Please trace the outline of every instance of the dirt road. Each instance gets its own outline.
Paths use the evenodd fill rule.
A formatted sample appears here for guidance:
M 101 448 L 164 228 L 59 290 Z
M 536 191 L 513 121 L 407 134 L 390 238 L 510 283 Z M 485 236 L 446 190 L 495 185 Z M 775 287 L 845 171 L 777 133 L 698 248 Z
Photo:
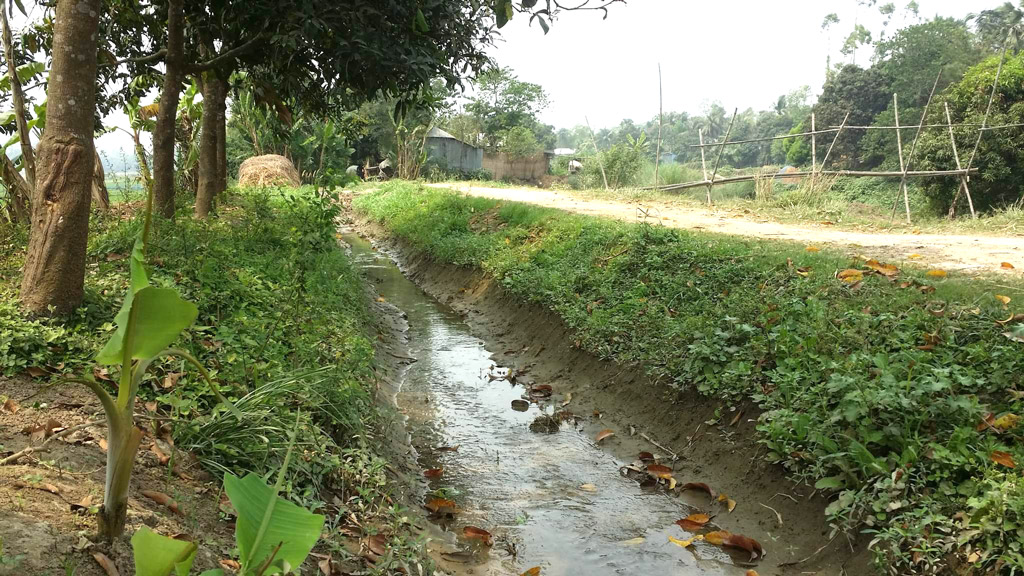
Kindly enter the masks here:
M 740 211 L 701 209 L 652 201 L 642 203 L 589 198 L 569 192 L 524 188 L 493 188 L 459 184 L 430 184 L 434 187 L 450 188 L 473 195 L 503 200 L 524 202 L 584 214 L 609 217 L 630 221 L 646 218 L 659 221 L 666 226 L 761 238 L 780 239 L 819 245 L 833 245 L 855 253 L 895 262 L 906 261 L 911 264 L 977 274 L 990 273 L 1019 276 L 1024 273 L 1024 236 L 1005 237 L 974 235 L 909 234 L 879 233 L 845 230 L 819 224 L 789 224 L 773 221 Z M 1013 269 L 1003 267 L 1004 262 L 1013 265 Z M 908 260 L 911 254 L 920 255 Z

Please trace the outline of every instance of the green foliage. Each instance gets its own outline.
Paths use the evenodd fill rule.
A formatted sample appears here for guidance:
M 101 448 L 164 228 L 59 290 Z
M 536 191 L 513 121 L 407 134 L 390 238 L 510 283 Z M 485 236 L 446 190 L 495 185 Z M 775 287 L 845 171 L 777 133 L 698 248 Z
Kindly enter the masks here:
M 867 125 L 872 123 L 876 115 L 886 109 L 890 104 L 892 97 L 885 75 L 876 67 L 864 69 L 854 65 L 846 65 L 826 80 L 822 93 L 814 107 L 816 118 L 816 126 L 819 130 L 832 126 L 839 126 L 849 112 L 847 123 L 851 125 Z M 829 161 L 830 167 L 855 168 L 864 166 L 859 157 L 859 145 L 864 131 L 844 131 L 837 139 Z
M 520 159 L 532 157 L 543 150 L 536 138 L 532 130 L 522 126 L 515 126 L 501 133 L 502 149 L 508 157 L 515 159 Z
M 627 141 L 617 144 L 606 150 L 602 150 L 600 154 L 600 165 L 596 158 L 584 161 L 584 167 L 582 171 L 582 177 L 587 187 L 594 188 L 603 187 L 603 179 L 601 173 L 601 163 L 610 188 L 623 188 L 635 185 L 644 167 L 649 146 L 645 133 L 641 132 L 638 138 L 627 135 Z
M 135 565 L 135 576 L 188 576 L 197 550 L 196 543 L 180 540 L 157 534 L 146 526 L 142 526 L 131 538 L 131 542 Z
M 812 253 L 800 246 L 600 220 L 530 206 L 466 197 L 398 182 L 356 200 L 356 208 L 435 259 L 484 268 L 512 294 L 557 312 L 587 351 L 627 366 L 642 366 L 652 378 L 729 402 L 751 399 L 760 406 L 759 437 L 770 458 L 811 483 L 830 477 L 821 487 L 837 491 L 828 515 L 837 530 L 871 529 L 878 540 L 878 565 L 903 571 L 914 571 L 913 552 L 917 550 L 938 566 L 950 560 L 941 543 L 947 536 L 984 552 L 983 567 L 1014 553 L 1016 523 L 1003 523 L 998 537 L 994 520 L 980 531 L 956 519 L 977 498 L 993 500 L 996 488 L 984 488 L 978 478 L 993 478 L 993 487 L 1016 485 L 1014 471 L 995 464 L 989 456 L 998 449 L 1024 462 L 1019 427 L 999 434 L 977 427 L 985 414 L 1021 414 L 1024 404 L 1012 391 L 1024 386 L 1024 346 L 1008 338 L 997 322 L 1008 315 L 1000 303 L 973 283 L 936 279 L 904 269 L 898 282 L 868 275 L 854 288 L 834 278 L 835 271 L 859 265 L 846 257 L 825 251 Z M 502 226 L 476 232 L 469 222 L 486 214 L 497 216 Z M 1024 299 L 1024 290 L 1004 285 L 998 290 L 1014 300 Z M 1003 503 L 992 518 L 1015 518 Z M 811 269 L 808 277 L 795 273 L 788 262 Z M 934 286 L 934 293 L 924 294 L 915 285 Z M 934 302 L 942 302 L 943 315 L 935 314 Z
M 971 178 L 970 189 L 976 208 L 983 209 L 1015 203 L 1024 195 L 1024 131 L 1015 129 L 985 132 L 972 165 L 981 171 Z M 993 56 L 969 69 L 961 81 L 950 86 L 946 93 L 954 123 L 981 123 L 984 118 L 999 62 L 999 56 Z M 998 88 L 987 125 L 1015 124 L 1024 122 L 1024 53 L 1013 56 L 1007 55 L 1000 74 Z M 921 164 L 923 169 L 949 168 L 955 166 L 947 132 L 932 131 L 922 136 L 919 153 L 923 160 Z M 924 189 L 928 197 L 942 209 L 947 209 L 959 184 L 955 179 L 930 179 Z M 957 143 L 962 165 L 969 163 L 977 137 L 976 131 L 964 128 L 956 130 Z M 928 116 L 931 122 L 945 122 L 945 115 L 937 110 Z

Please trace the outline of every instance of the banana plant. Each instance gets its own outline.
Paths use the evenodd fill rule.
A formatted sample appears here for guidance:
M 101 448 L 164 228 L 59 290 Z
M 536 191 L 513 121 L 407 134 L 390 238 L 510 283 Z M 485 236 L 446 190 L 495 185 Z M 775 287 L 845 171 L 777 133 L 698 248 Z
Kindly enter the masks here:
M 147 198 L 144 225 L 135 242 L 130 259 L 130 284 L 122 306 L 115 318 L 117 329 L 95 358 L 96 364 L 121 367 L 116 394 L 112 396 L 103 385 L 90 375 L 70 380 L 87 385 L 96 395 L 102 404 L 107 422 L 107 459 L 104 504 L 100 514 L 100 533 L 109 541 L 123 534 L 132 470 L 142 434 L 134 421 L 134 405 L 139 386 L 151 364 L 161 357 L 176 356 L 195 366 L 219 401 L 226 404 L 240 419 L 240 413 L 223 396 L 201 363 L 186 351 L 167 347 L 196 319 L 198 311 L 195 305 L 182 299 L 175 290 L 150 285 L 145 266 L 145 251 L 151 226 L 153 197 L 151 189 Z
M 235 535 L 240 557 L 240 575 L 245 576 L 289 575 L 301 565 L 319 539 L 325 520 L 325 516 L 312 513 L 279 496 L 285 480 L 300 420 L 297 416 L 296 428 L 292 431 L 284 462 L 278 473 L 276 484 L 271 488 L 258 475 L 250 473 L 242 479 L 228 473 L 224 479 L 225 492 L 237 512 Z M 159 535 L 143 526 L 131 539 L 136 568 L 136 576 L 188 576 L 197 550 L 196 544 Z M 204 571 L 200 576 L 223 576 L 222 569 Z

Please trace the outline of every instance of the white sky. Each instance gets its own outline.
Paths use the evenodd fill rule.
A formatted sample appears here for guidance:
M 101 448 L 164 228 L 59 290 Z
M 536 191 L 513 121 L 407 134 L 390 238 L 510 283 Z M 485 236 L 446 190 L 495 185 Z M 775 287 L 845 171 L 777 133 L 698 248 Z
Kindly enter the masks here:
M 536 23 L 530 28 L 519 14 L 502 31 L 504 38 L 492 53 L 499 64 L 513 68 L 520 79 L 543 85 L 552 103 L 541 115 L 541 120 L 558 128 L 583 124 L 585 114 L 595 129 L 617 125 L 624 117 L 639 122 L 655 117 L 658 111 L 657 63 L 661 62 L 665 111 L 699 112 L 704 105 L 717 101 L 731 111 L 732 107 L 767 109 L 783 94 L 807 84 L 817 96 L 824 80 L 827 54 L 831 53 L 833 64 L 843 59 L 838 50 L 856 21 L 870 29 L 877 40 L 883 21 L 876 8 L 858 7 L 856 0 L 790 0 L 775 2 L 752 0 L 717 0 L 709 3 L 677 0 L 628 0 L 627 5 L 615 4 L 604 21 L 599 13 L 562 13 L 546 37 Z M 937 15 L 958 17 L 1000 5 L 1004 0 L 918 0 L 922 19 Z M 893 0 L 898 9 L 888 28 L 889 34 L 911 22 L 902 18 L 907 0 Z M 831 28 L 831 43 L 821 26 L 826 13 L 837 13 L 841 22 Z M 857 64 L 869 64 L 869 48 L 857 51 Z
M 625 117 L 641 122 L 656 116 L 658 109 L 657 63 L 661 62 L 665 111 L 697 112 L 715 100 L 727 108 L 766 110 L 783 94 L 807 84 L 816 97 L 824 80 L 827 54 L 831 54 L 833 64 L 844 59 L 838 50 L 856 22 L 868 27 L 877 38 L 882 29 L 882 18 L 875 7 L 858 6 L 857 0 L 787 0 L 779 3 L 754 0 L 717 0 L 709 3 L 678 0 L 628 0 L 627 5 L 614 4 L 606 21 L 597 13 L 563 13 L 546 37 L 536 23 L 531 27 L 520 13 L 505 28 L 492 54 L 499 65 L 511 67 L 521 79 L 542 85 L 549 94 L 551 105 L 541 113 L 541 120 L 558 128 L 583 124 L 587 115 L 594 129 L 615 126 Z M 918 0 L 920 17 L 949 16 L 960 17 L 1001 4 L 1003 0 Z M 120 148 L 131 156 L 131 139 L 117 131 L 100 138 L 97 144 L 114 161 Z M 887 30 L 890 34 L 912 21 L 904 17 L 907 0 L 894 0 L 898 9 Z M 841 20 L 828 34 L 820 28 L 825 15 L 835 11 Z M 857 64 L 869 64 L 871 48 L 858 50 Z M 107 122 L 128 124 L 122 113 L 109 117 Z

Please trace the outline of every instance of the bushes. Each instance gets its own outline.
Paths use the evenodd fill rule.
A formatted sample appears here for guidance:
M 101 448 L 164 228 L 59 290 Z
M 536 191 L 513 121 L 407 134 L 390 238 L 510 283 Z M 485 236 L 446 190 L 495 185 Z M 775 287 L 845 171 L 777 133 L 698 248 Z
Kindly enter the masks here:
M 643 366 L 650 375 L 731 403 L 750 398 L 762 408 L 757 430 L 770 458 L 788 468 L 794 475 L 836 495 L 828 516 L 837 529 L 873 531 L 879 566 L 913 572 L 921 561 L 942 565 L 950 554 L 967 554 L 965 544 L 983 552 L 977 569 L 993 566 L 999 560 L 1024 568 L 1018 552 L 1017 508 L 998 496 L 1000 490 L 1019 491 L 1016 475 L 990 458 L 998 450 L 1024 463 L 1019 427 L 997 433 L 978 425 L 986 415 L 1022 414 L 1024 403 L 1014 391 L 1024 386 L 1024 345 L 1004 337 L 999 322 L 1009 315 L 1000 302 L 974 284 L 942 281 L 905 269 L 897 282 L 867 274 L 860 285 L 849 286 L 834 278 L 835 271 L 860 265 L 836 254 L 806 252 L 803 246 L 754 241 L 569 215 L 557 211 L 419 189 L 407 183 L 395 183 L 357 200 L 356 207 L 439 261 L 483 267 L 513 294 L 559 313 L 586 350 L 625 365 Z M 470 222 L 485 215 L 497 217 L 502 226 L 476 232 Z M 1024 298 L 1024 290 L 999 288 L 1015 301 Z M 976 516 L 956 516 L 972 508 L 980 511 Z M 806 277 L 794 270 L 806 266 Z

